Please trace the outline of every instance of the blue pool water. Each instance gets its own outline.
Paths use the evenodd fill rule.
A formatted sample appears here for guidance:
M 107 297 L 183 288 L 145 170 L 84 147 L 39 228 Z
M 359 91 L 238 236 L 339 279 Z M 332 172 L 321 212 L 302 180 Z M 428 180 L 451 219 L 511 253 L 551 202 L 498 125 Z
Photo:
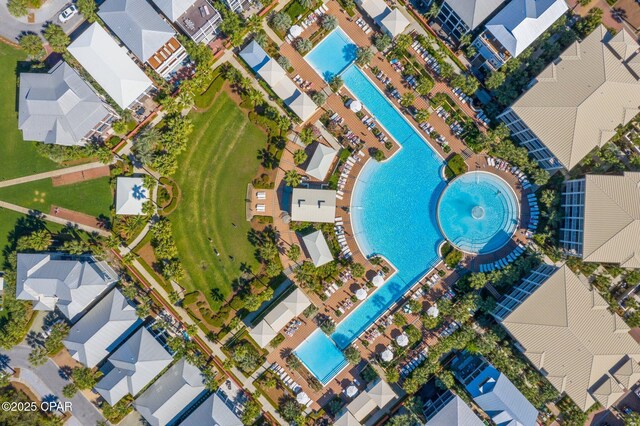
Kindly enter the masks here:
M 311 371 L 322 384 L 325 385 L 348 364 L 342 353 L 326 335 L 322 330 L 317 329 L 300 345 L 294 351 L 297 356 L 309 371 Z
M 311 51 L 307 54 L 305 58 L 319 73 L 325 81 L 329 82 L 335 75 L 339 74 L 351 64 L 355 60 L 357 47 L 342 30 L 338 27 L 326 37 Z
M 501 247 L 509 241 L 516 229 L 519 215 L 518 201 L 516 195 L 506 182 L 498 176 L 486 172 L 474 171 L 460 176 L 451 182 L 442 194 L 438 206 L 438 218 L 441 229 L 446 238 L 461 250 L 472 253 L 490 253 Z

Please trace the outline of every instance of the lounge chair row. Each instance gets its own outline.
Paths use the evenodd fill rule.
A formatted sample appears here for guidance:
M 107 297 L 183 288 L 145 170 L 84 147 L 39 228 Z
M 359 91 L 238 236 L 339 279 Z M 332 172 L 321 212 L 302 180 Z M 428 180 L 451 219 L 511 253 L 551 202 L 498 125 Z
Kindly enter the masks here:
M 425 351 L 420 351 L 416 356 L 411 359 L 400 369 L 400 373 L 402 377 L 406 377 L 426 359 L 426 355 Z
M 505 267 L 517 259 L 521 255 L 523 254 L 526 249 L 524 245 L 520 243 L 513 251 L 506 256 L 494 262 L 480 265 L 480 272 L 490 272 L 494 270 L 498 270 Z
M 420 44 L 416 39 L 412 45 L 412 47 L 423 59 L 428 67 L 432 69 L 436 74 L 440 75 L 440 65 L 436 58 L 429 53 Z
M 287 374 L 285 370 L 276 363 L 274 363 L 268 368 L 280 377 L 281 381 L 290 389 L 295 393 L 299 392 L 303 388 L 298 384 Z
M 372 28 L 361 18 L 359 18 L 356 20 L 356 24 L 366 33 L 364 34 L 369 34 L 372 32 Z

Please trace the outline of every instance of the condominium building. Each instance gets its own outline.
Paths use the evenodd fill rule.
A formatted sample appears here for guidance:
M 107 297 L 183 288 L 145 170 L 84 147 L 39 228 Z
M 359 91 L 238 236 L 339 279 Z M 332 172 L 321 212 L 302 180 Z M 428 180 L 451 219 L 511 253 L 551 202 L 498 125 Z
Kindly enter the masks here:
M 444 0 L 435 19 L 439 24 L 443 31 L 452 38 L 454 42 L 458 42 L 464 35 L 478 28 L 505 0 Z
M 197 42 L 210 43 L 217 35 L 222 18 L 218 10 L 207 0 L 153 0 L 154 4 L 159 8 L 168 19 L 178 25 L 182 31 L 189 35 L 190 38 Z

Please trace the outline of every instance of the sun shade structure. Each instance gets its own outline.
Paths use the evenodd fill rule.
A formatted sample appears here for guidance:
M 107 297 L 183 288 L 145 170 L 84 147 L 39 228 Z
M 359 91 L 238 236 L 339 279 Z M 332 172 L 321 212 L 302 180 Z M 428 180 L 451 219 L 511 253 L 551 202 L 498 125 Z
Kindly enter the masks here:
M 439 308 L 438 310 L 437 305 L 434 305 L 427 309 L 427 315 L 433 318 L 434 318 L 438 317 L 439 313 Z
M 23 139 L 67 146 L 84 145 L 92 137 L 100 137 L 104 131 L 111 128 L 109 124 L 117 115 L 113 109 L 97 95 L 93 88 L 80 77 L 78 73 L 65 62 L 60 60 L 48 73 L 20 73 L 18 128 L 22 129 Z
M 270 85 L 278 97 L 280 97 L 290 109 L 304 121 L 307 121 L 317 110 L 317 106 L 310 97 L 298 89 L 291 79 L 287 76 L 285 70 L 272 58 L 263 49 L 254 39 L 240 52 L 240 56 L 253 70 L 257 74 Z
M 337 151 L 334 149 L 325 145 L 315 142 L 312 155 L 305 170 L 306 174 L 320 181 L 324 181 L 337 155 Z
M 609 305 L 597 292 L 590 289 L 589 284 L 584 282 L 566 266 L 557 269 L 543 264 L 498 305 L 494 315 L 524 349 L 524 353 L 537 368 L 544 371 L 546 377 L 561 393 L 566 392 L 582 410 L 586 410 L 595 402 L 589 391 L 593 386 L 598 384 L 614 367 L 629 359 L 636 363 L 640 360 L 640 346 L 629 333 L 629 328 L 622 319 L 608 310 Z
M 291 217 L 293 221 L 329 223 L 333 223 L 335 219 L 336 199 L 336 190 L 313 189 L 301 188 L 295 188 L 292 192 L 292 198 Z
M 139 177 L 117 177 L 116 194 L 116 205 L 115 210 L 117 215 L 139 215 L 143 214 L 143 206 L 149 199 L 148 191 L 144 184 L 143 178 Z
M 98 262 L 91 257 L 75 257 L 58 253 L 17 253 L 16 299 L 25 300 L 33 301 L 33 310 L 53 311 L 56 307 L 72 322 L 78 318 L 85 310 L 117 281 L 118 277 L 115 271 L 104 262 Z
M 483 426 L 484 424 L 471 409 L 461 398 L 449 391 L 447 391 L 436 399 L 434 402 L 425 409 L 425 415 L 427 419 L 425 426 Z
M 93 368 L 109 355 L 109 349 L 113 347 L 116 342 L 126 336 L 127 331 L 132 330 L 140 321 L 136 313 L 135 307 L 131 305 L 118 289 L 113 289 L 83 316 L 70 330 L 63 343 L 73 358 L 89 368 Z
M 354 112 L 358 112 L 362 110 L 362 104 L 361 102 L 357 100 L 354 100 L 350 102 L 349 106 L 350 110 Z
M 408 336 L 404 333 L 403 333 L 396 338 L 396 342 L 399 346 L 404 347 L 408 345 L 409 343 L 409 341 Z
M 276 335 L 283 328 L 292 320 L 303 313 L 303 311 L 312 304 L 302 290 L 296 287 L 294 291 L 286 297 L 265 315 L 264 319 L 253 328 L 250 332 L 251 337 L 264 349 Z
M 180 423 L 181 426 L 201 426 L 205 425 L 226 426 L 243 426 L 242 422 L 234 412 L 225 402 L 218 393 L 214 393 L 195 409 L 185 420 Z
M 355 396 L 358 392 L 358 390 L 356 386 L 352 385 L 350 385 L 346 390 L 345 392 L 347 396 L 351 398 L 351 397 Z
M 639 112 L 640 82 L 628 64 L 635 56 L 628 60 L 621 59 L 616 52 L 626 36 L 620 36 L 624 29 L 614 38 L 609 34 L 604 26 L 600 26 L 582 41 L 574 43 L 561 54 L 559 58 L 541 72 L 530 89 L 526 92 L 509 108 L 498 117 L 511 129 L 513 138 L 528 149 L 533 157 L 546 169 L 573 168 L 594 148 L 603 146 L 615 133 L 617 126 L 626 124 Z M 614 46 L 609 45 L 613 40 Z
M 386 362 L 390 362 L 393 358 L 393 353 L 391 350 L 387 349 L 386 349 L 382 352 L 381 357 L 381 359 Z
M 378 275 L 375 275 L 372 281 L 373 285 L 376 287 L 381 287 L 384 283 L 385 282 L 384 277 L 380 274 L 376 274 Z
M 172 424 L 180 412 L 185 412 L 196 399 L 206 391 L 202 372 L 183 358 L 172 366 L 140 396 L 134 401 L 134 406 L 151 426 L 162 426 Z
M 301 26 L 297 25 L 293 25 L 289 30 L 289 33 L 293 38 L 301 36 L 303 32 L 303 28 Z
M 380 24 L 383 29 L 392 37 L 395 37 L 403 33 L 407 27 L 410 23 L 409 19 L 401 13 L 400 9 L 396 8 L 388 13 L 385 17 L 381 19 Z
M 384 408 L 388 404 L 397 399 L 397 395 L 389 385 L 384 381 L 379 379 L 373 386 L 366 391 L 359 394 L 347 407 L 348 412 L 341 417 L 351 414 L 357 422 L 361 422 L 375 410 Z M 344 424 L 353 424 L 351 423 L 341 423 Z
M 333 256 L 321 231 L 316 231 L 312 233 L 302 237 L 305 249 L 312 261 L 314 266 L 318 267 L 333 261 Z
M 151 81 L 128 55 L 125 49 L 119 46 L 116 42 L 98 23 L 94 23 L 66 48 L 70 53 L 122 109 L 126 109 L 149 89 L 153 86 Z
M 127 394 L 136 395 L 173 361 L 172 357 L 146 328 L 142 327 L 128 339 L 114 352 L 108 358 L 109 366 L 113 368 L 100 380 L 94 388 L 110 405 L 114 405 Z
M 640 196 L 640 172 L 627 172 L 622 175 L 587 175 L 583 178 L 566 182 L 562 200 L 565 213 L 564 225 L 561 229 L 561 242 L 568 253 L 580 256 L 587 262 L 616 263 L 627 268 L 640 268 Z
M 300 404 L 304 405 L 308 403 L 310 400 L 309 396 L 304 392 L 301 392 L 296 395 L 296 401 Z
M 361 288 L 357 290 L 355 295 L 358 300 L 363 300 L 367 298 L 367 291 Z

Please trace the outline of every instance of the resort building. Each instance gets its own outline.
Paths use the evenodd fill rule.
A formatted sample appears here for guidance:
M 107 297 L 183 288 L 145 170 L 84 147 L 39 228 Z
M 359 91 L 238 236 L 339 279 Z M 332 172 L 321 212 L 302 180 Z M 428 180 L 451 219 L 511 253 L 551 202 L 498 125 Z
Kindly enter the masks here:
M 142 177 L 118 177 L 116 182 L 116 198 L 115 213 L 118 215 L 142 215 L 144 204 L 150 199 Z
M 481 57 L 485 60 L 485 64 L 491 71 L 499 68 L 510 59 L 518 56 L 528 47 L 569 9 L 564 0 L 512 0 L 485 25 L 485 30 L 477 37 L 473 43 Z
M 537 426 L 538 411 L 522 394 L 508 378 L 483 358 L 467 354 L 463 354 L 452 362 L 456 377 L 463 385 L 474 401 L 491 419 L 496 425 L 510 425 Z
M 332 255 L 322 231 L 318 230 L 302 237 L 303 246 L 307 255 L 313 262 L 314 266 L 318 267 L 330 262 L 334 259 Z
M 47 73 L 20 73 L 18 128 L 22 131 L 25 140 L 69 146 L 84 145 L 90 140 L 101 139 L 111 128 L 110 123 L 119 116 L 111 106 L 98 96 L 92 87 L 81 78 L 77 72 L 64 61 L 60 61 Z
M 152 82 L 130 57 L 125 49 L 118 45 L 114 39 L 98 23 L 94 23 L 69 45 L 67 50 L 106 92 L 120 108 L 125 109 L 139 105 L 137 101 L 146 95 L 153 87 Z
M 16 299 L 33 301 L 33 310 L 53 311 L 57 307 L 69 321 L 74 321 L 118 280 L 116 272 L 105 262 L 98 262 L 90 256 L 84 256 L 80 257 L 57 253 L 17 253 Z
M 603 146 L 615 133 L 617 126 L 626 124 L 639 112 L 640 86 L 639 76 L 629 62 L 637 57 L 638 44 L 623 30 L 612 37 L 604 26 L 600 26 L 582 41 L 574 43 L 561 54 L 559 58 L 542 71 L 533 82 L 531 88 L 498 117 L 510 128 L 513 139 L 528 149 L 530 153 L 544 169 L 553 170 L 564 168 L 570 170 L 595 148 Z
M 237 13 L 241 13 L 247 10 L 251 7 L 251 1 L 249 0 L 225 0 L 225 2 L 230 10 L 231 10 Z
M 146 0 L 107 0 L 99 6 L 98 15 L 113 32 L 142 63 L 146 63 L 162 77 L 167 78 L 173 72 L 180 68 L 187 57 L 187 52 L 177 39 L 175 31 L 153 8 Z
M 292 195 L 291 218 L 293 221 L 322 223 L 333 223 L 335 220 L 336 196 L 337 194 L 335 190 L 300 188 L 293 188 Z
M 240 52 L 240 56 L 252 69 L 256 73 L 261 77 L 296 115 L 304 122 L 308 120 L 314 115 L 317 110 L 317 106 L 307 94 L 299 90 L 294 83 L 286 74 L 285 70 L 274 59 L 269 56 L 254 39 Z
M 112 406 L 128 394 L 135 396 L 142 390 L 160 373 L 172 362 L 173 358 L 145 327 L 142 327 L 108 357 L 108 362 L 102 368 L 104 375 L 94 388 L 102 397 L 108 403 Z
M 331 147 L 315 142 L 313 148 L 313 153 L 312 153 L 305 171 L 307 175 L 320 181 L 324 181 L 337 155 L 337 151 Z
M 265 315 L 263 319 L 253 328 L 248 332 L 256 343 L 263 348 L 267 347 L 273 338 L 291 321 L 303 313 L 305 309 L 311 305 L 311 302 L 301 289 L 297 287 L 283 299 Z
M 500 7 L 504 0 L 444 0 L 435 19 L 445 33 L 452 38 L 454 42 L 458 42 L 463 36 L 479 27 L 492 13 Z
M 425 404 L 423 411 L 427 421 L 424 426 L 483 426 L 484 424 L 471 409 L 459 396 L 455 395 L 449 390 L 433 401 L 429 401 L 429 404 Z
M 139 396 L 135 401 L 133 405 L 150 426 L 162 426 L 174 424 L 181 414 L 187 412 L 195 401 L 206 392 L 202 373 L 199 369 L 182 358 L 172 366 Z
M 409 25 L 410 23 L 409 19 L 405 16 L 399 8 L 392 9 L 388 7 L 384 0 L 356 0 L 356 2 L 374 21 L 383 31 L 393 38 L 403 33 Z
M 613 403 L 620 388 L 630 389 L 640 377 L 640 369 L 637 364 L 640 359 L 640 346 L 629 333 L 630 329 L 622 319 L 609 311 L 609 305 L 597 292 L 590 289 L 589 283 L 583 281 L 566 266 L 559 268 L 543 264 L 501 301 L 493 315 L 517 341 L 522 351 L 560 393 L 566 393 L 582 410 L 586 410 L 597 400 L 607 407 Z
M 340 417 L 336 419 L 334 426 L 343 426 L 364 424 L 367 419 L 378 410 L 385 410 L 397 401 L 398 396 L 388 383 L 381 379 L 379 379 L 366 390 L 361 393 L 351 402 L 347 405 L 346 410 Z
M 560 235 L 560 241 L 565 251 L 570 255 L 582 257 L 584 261 L 602 263 L 615 263 L 627 268 L 640 268 L 640 194 L 637 189 L 640 184 L 640 172 L 627 172 L 622 175 L 587 175 L 582 178 L 565 182 L 562 197 L 562 206 L 564 210 L 564 220 Z
M 218 393 L 214 393 L 210 396 L 194 410 L 189 415 L 185 420 L 180 423 L 181 426 L 223 425 L 226 426 L 243 426 L 242 422 L 232 408 L 228 406 Z
M 208 43 L 215 39 L 217 35 L 219 26 L 222 21 L 222 18 L 218 10 L 207 0 L 153 0 L 153 2 L 171 22 L 173 22 L 179 26 L 181 30 L 197 43 Z
M 93 368 L 106 358 L 112 349 L 135 327 L 140 323 L 135 307 L 131 305 L 118 289 L 114 289 L 103 298 L 76 323 L 70 330 L 63 343 L 73 358 L 89 368 Z

